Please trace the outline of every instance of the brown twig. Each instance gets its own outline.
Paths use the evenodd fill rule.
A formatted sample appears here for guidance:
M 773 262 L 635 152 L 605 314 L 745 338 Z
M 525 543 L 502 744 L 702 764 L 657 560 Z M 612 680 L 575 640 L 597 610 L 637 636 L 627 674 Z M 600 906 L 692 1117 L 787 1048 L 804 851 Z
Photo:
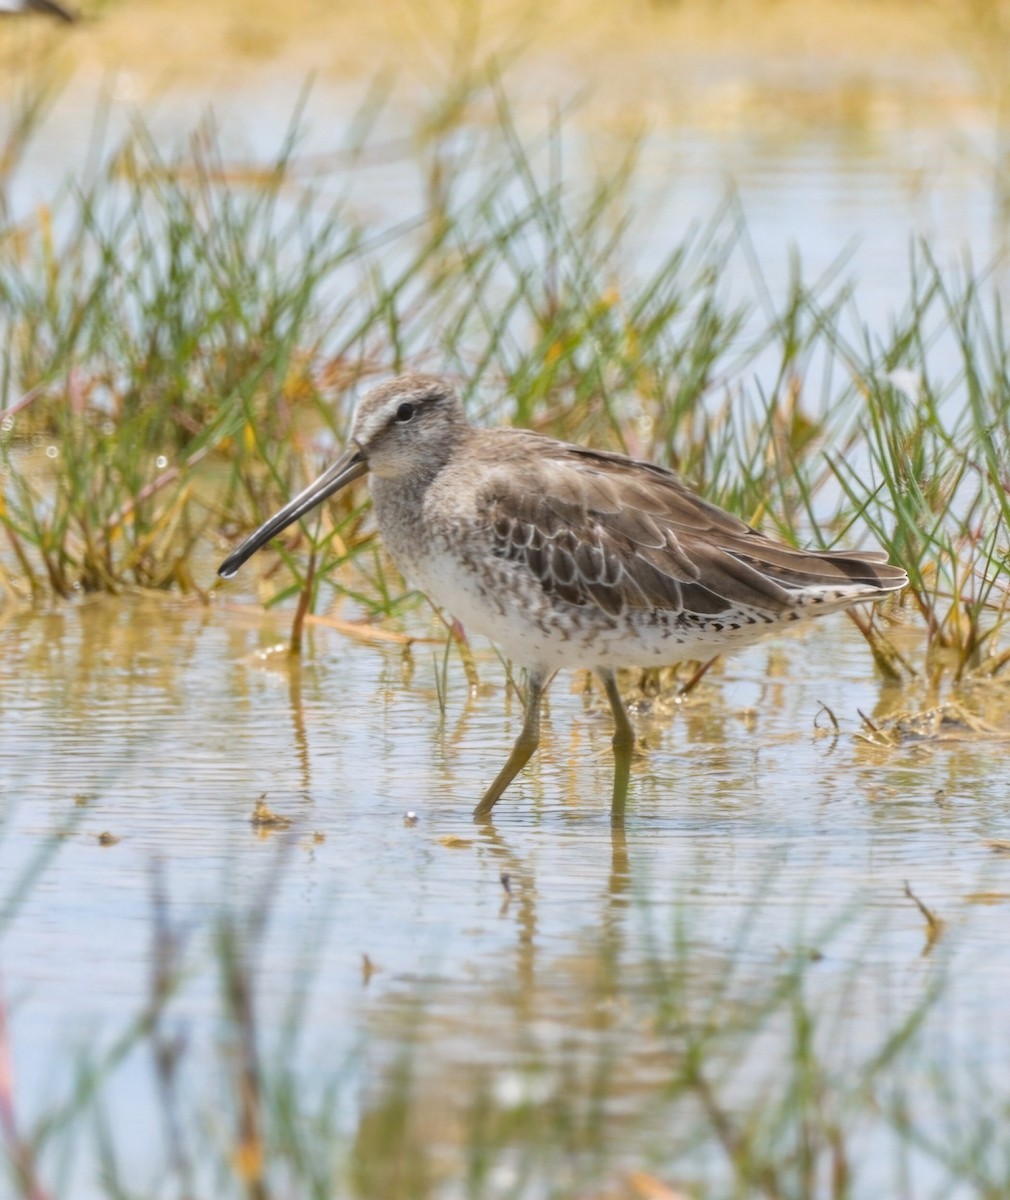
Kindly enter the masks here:
M 716 655 L 698 667 L 687 681 L 677 692 L 677 697 L 686 697 L 700 682 L 720 656 Z
M 927 923 L 927 940 L 922 954 L 928 955 L 944 930 L 945 922 L 934 913 L 912 890 L 908 882 L 904 880 L 904 893 L 917 907 Z
M 301 652 L 305 619 L 309 614 L 312 597 L 317 561 L 317 549 L 313 543 L 309 557 L 304 582 L 300 591 L 292 625 L 289 647 L 291 654 L 297 654 Z

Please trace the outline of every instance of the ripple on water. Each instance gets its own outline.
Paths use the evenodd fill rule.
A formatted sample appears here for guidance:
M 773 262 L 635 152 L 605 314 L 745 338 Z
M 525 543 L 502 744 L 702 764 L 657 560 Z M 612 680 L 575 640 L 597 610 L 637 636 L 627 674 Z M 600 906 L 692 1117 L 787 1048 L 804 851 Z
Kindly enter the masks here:
M 884 702 L 867 654 L 846 622 L 828 620 L 804 637 L 747 650 L 711 674 L 690 704 L 665 717 L 655 706 L 637 716 L 650 748 L 635 764 L 626 832 L 609 828 L 610 730 L 601 705 L 559 679 L 552 690 L 543 751 L 499 805 L 493 827 L 474 827 L 469 812 L 518 728 L 519 714 L 493 658 L 480 660 L 487 691 L 470 700 L 461 670 L 451 660 L 444 720 L 423 650 L 409 685 L 401 682 L 399 648 L 367 647 L 319 631 L 299 664 L 255 652 L 278 639 L 278 625 L 237 624 L 225 613 L 183 604 L 112 600 L 9 621 L 0 634 L 0 776 L 3 780 L 5 880 L 13 878 L 52 835 L 63 836 L 57 855 L 5 935 L 5 959 L 19 989 L 14 1023 L 21 1049 L 49 1062 L 72 1018 L 116 1025 L 132 1017 L 148 990 L 154 863 L 175 915 L 205 939 L 224 906 L 239 913 L 271 894 L 270 935 L 260 962 L 264 1012 L 279 1011 L 307 961 L 317 974 L 307 1020 L 347 1049 L 364 1030 L 393 1053 L 411 1013 L 444 1054 L 500 1066 L 526 1047 L 593 1047 L 602 1022 L 638 1022 L 654 964 L 683 922 L 700 988 L 734 959 L 744 979 L 760 980 L 799 944 L 824 957 L 817 976 L 826 990 L 859 966 L 870 1000 L 865 1017 L 918 996 L 930 971 L 922 918 L 902 891 L 904 880 L 958 932 L 958 961 L 971 966 L 971 986 L 951 1000 L 984 1027 L 1005 1020 L 1010 969 L 1004 953 L 1007 904 L 991 896 L 1010 892 L 1010 858 L 991 853 L 983 839 L 1001 834 L 1009 769 L 1000 744 L 881 751 L 858 742 L 859 714 Z M 213 1009 L 216 987 L 208 975 L 180 1001 L 192 1018 Z M 256 829 L 249 818 L 264 792 L 270 809 L 293 822 L 289 830 Z M 837 738 L 816 732 L 819 703 L 829 703 L 843 727 Z M 955 1035 L 976 1051 L 979 1035 L 961 1020 Z M 825 931 L 849 908 L 853 917 L 830 935 Z M 649 1078 L 645 1055 L 633 1096 Z

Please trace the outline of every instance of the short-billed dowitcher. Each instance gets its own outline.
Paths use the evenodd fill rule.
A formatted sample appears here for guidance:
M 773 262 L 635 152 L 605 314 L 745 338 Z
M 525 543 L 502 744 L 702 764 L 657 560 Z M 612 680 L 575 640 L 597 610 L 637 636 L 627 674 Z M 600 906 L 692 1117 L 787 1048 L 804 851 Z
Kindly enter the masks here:
M 471 427 L 453 387 L 442 378 L 412 373 L 377 387 L 362 398 L 354 417 L 348 449 L 331 467 L 247 539 L 221 566 L 218 573 L 229 578 L 256 550 L 319 503 L 368 472 L 377 521 L 386 546 L 405 577 L 464 624 L 464 628 L 484 634 L 528 672 L 524 724 L 510 755 L 474 812 L 484 819 L 538 746 L 542 694 L 559 668 L 592 667 L 602 680 L 614 717 L 615 778 L 612 811 L 614 821 L 622 819 L 634 735 L 615 680 L 615 668 L 653 666 L 706 656 L 752 641 L 780 626 L 885 595 L 904 586 L 907 575 L 878 552 L 810 552 L 783 545 L 694 494 L 670 471 L 649 463 L 560 442 L 528 431 Z

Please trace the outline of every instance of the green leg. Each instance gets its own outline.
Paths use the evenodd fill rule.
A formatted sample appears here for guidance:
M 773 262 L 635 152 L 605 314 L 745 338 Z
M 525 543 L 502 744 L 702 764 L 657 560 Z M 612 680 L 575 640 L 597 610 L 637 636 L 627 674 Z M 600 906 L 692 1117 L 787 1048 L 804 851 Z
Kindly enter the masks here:
M 473 815 L 476 821 L 486 819 L 490 816 L 492 808 L 512 781 L 529 760 L 539 744 L 540 732 L 540 706 L 545 687 L 543 676 L 530 674 L 527 683 L 524 724 L 507 761 L 483 796 Z
M 613 741 L 615 768 L 611 816 L 612 827 L 622 827 L 624 823 L 625 807 L 629 783 L 631 762 L 634 745 L 634 732 L 619 692 L 613 670 L 600 669 L 598 673 L 603 683 L 613 714 L 615 726 Z

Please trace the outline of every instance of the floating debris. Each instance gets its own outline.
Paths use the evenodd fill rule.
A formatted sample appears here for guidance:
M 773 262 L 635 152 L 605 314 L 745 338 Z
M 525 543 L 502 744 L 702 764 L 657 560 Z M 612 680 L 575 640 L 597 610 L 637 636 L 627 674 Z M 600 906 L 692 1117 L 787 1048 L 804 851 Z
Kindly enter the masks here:
M 292 819 L 275 813 L 266 803 L 266 792 L 257 801 L 253 813 L 250 818 L 250 824 L 256 829 L 288 829 L 292 824 Z
M 904 881 L 904 893 L 916 906 L 927 922 L 927 938 L 923 953 L 924 957 L 929 954 L 942 934 L 946 923 L 929 909 L 926 905 L 912 890 L 909 883 Z
M 819 707 L 814 719 L 814 729 L 820 734 L 830 734 L 837 737 L 841 732 L 839 723 L 835 714 L 831 708 L 823 702 L 819 701 Z M 820 723 L 822 715 L 826 718 L 830 726 L 830 730 Z
M 987 891 L 968 893 L 964 898 L 966 903 L 985 905 L 995 905 L 1010 902 L 1010 892 Z
M 418 815 L 413 810 L 409 810 L 404 815 L 404 825 L 410 827 L 417 825 L 418 821 Z
M 1010 739 L 1010 731 L 992 725 L 959 704 L 947 703 L 917 712 L 899 712 L 876 722 L 859 709 L 864 727 L 857 737 L 874 746 L 892 748 L 928 743 L 959 743 L 989 740 L 1002 741 Z
M 440 836 L 438 840 L 440 844 L 449 848 L 457 849 L 470 847 L 473 843 L 473 839 L 463 837 L 449 834 Z
M 119 837 L 108 831 L 104 831 L 97 836 L 98 845 L 105 846 L 112 846 L 116 844 L 120 841 Z

